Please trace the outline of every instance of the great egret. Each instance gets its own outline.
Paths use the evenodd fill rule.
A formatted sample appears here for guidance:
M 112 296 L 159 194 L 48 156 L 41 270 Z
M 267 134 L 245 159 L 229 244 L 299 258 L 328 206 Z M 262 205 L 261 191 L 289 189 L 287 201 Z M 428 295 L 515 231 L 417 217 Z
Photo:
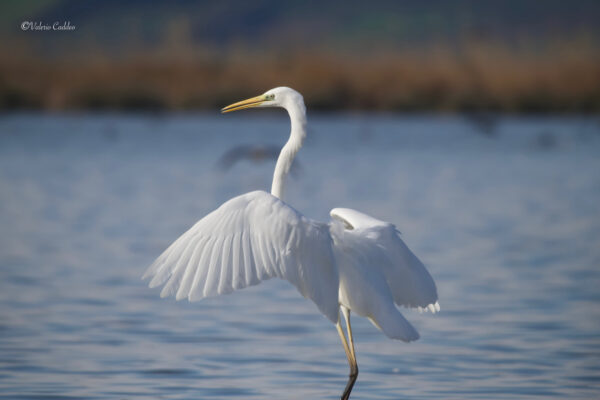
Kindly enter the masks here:
M 358 373 L 358 369 L 350 320 L 350 312 L 366 317 L 388 337 L 408 342 L 418 339 L 418 333 L 397 309 L 397 305 L 429 310 L 434 313 L 439 310 L 436 286 L 432 278 L 418 258 L 411 252 L 401 239 L 395 226 L 352 209 L 338 208 L 331 210 L 332 222 L 324 223 L 309 219 L 283 201 L 285 180 L 295 156 L 300 149 L 306 136 L 306 111 L 302 95 L 291 88 L 279 87 L 270 90 L 259 96 L 232 104 L 222 109 L 223 113 L 254 107 L 281 107 L 287 110 L 291 121 L 291 133 L 278 158 L 274 173 L 271 192 L 257 191 L 243 194 L 228 201 L 199 221 L 165 250 L 144 274 L 144 278 L 151 277 L 150 287 L 164 285 L 160 297 L 175 295 L 177 300 L 187 298 L 192 301 L 241 289 L 275 277 L 288 280 L 303 296 L 312 300 L 323 314 L 335 324 L 350 365 L 350 376 L 341 399 L 348 399 Z M 340 310 L 345 320 L 347 337 L 340 322 Z

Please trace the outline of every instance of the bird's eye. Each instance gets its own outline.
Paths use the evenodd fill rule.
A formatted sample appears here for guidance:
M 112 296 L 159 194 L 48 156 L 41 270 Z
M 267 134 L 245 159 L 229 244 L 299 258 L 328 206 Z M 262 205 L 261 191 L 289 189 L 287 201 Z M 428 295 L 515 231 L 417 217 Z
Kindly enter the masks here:
M 270 94 L 268 97 L 269 100 L 272 100 L 276 97 L 275 96 L 274 94 Z

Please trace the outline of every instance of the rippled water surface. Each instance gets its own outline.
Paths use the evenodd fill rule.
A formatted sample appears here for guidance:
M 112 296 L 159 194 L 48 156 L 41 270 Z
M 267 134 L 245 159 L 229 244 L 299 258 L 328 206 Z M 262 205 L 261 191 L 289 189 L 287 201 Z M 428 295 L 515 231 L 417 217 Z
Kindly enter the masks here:
M 146 287 L 139 277 L 156 256 L 191 224 L 230 197 L 254 189 L 269 189 L 273 162 L 240 161 L 225 172 L 216 166 L 222 153 L 239 144 L 282 144 L 290 127 L 283 115 L 256 112 L 233 115 L 160 116 L 10 115 L 0 116 L 0 399 L 334 399 L 340 396 L 348 375 L 347 361 L 333 325 L 289 285 L 276 279 L 233 294 L 192 303 L 159 298 L 158 291 Z M 600 386 L 600 124 L 597 118 L 500 118 L 490 123 L 455 117 L 356 115 L 313 116 L 307 144 L 299 156 L 299 169 L 290 183 L 287 201 L 312 218 L 328 219 L 328 210 L 339 205 L 354 208 L 396 223 L 408 245 L 420 256 L 438 283 L 442 312 L 434 316 L 407 310 L 403 313 L 420 330 L 421 340 L 410 344 L 389 340 L 365 319 L 353 319 L 360 372 L 353 394 L 354 399 L 454 399 L 599 398 Z

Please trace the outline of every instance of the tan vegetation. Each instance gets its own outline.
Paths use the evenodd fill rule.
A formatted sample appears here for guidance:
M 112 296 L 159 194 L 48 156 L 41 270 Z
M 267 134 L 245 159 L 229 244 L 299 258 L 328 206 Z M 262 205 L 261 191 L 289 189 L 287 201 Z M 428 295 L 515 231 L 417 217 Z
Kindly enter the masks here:
M 461 46 L 432 45 L 417 49 L 381 49 L 362 54 L 336 54 L 320 51 L 260 54 L 256 52 L 239 51 L 217 56 L 196 48 L 180 48 L 164 46 L 157 50 L 132 53 L 117 57 L 86 49 L 74 52 L 76 56 L 40 59 L 32 52 L 25 51 L 16 46 L 1 49 L 12 56 L 0 58 L 0 109 L 30 108 L 54 110 L 81 109 L 214 109 L 245 96 L 251 96 L 278 85 L 292 86 L 302 92 L 313 109 L 420 110 L 449 111 L 490 110 L 516 112 L 559 111 L 570 112 L 600 112 L 600 53 L 594 43 L 584 40 L 570 40 L 539 48 L 533 45 L 519 47 L 472 41 Z

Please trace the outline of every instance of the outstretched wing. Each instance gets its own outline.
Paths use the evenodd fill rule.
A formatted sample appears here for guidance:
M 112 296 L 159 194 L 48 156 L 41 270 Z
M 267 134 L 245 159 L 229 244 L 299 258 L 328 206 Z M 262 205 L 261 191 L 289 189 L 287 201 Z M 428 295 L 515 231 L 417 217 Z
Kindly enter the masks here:
M 233 198 L 199 221 L 189 230 L 180 237 L 149 267 L 143 278 L 151 277 L 150 287 L 164 285 L 160 296 L 175 295 L 177 300 L 187 298 L 192 301 L 215 295 L 223 294 L 257 284 L 264 280 L 276 277 L 289 280 L 303 296 L 312 300 L 323 314 L 335 323 L 338 319 L 338 273 L 332 253 L 331 237 L 328 226 L 308 219 L 281 200 L 263 191 L 255 191 Z
M 436 286 L 431 276 L 422 263 L 411 251 L 401 239 L 397 230 L 394 225 L 374 218 L 355 210 L 344 208 L 335 208 L 329 214 L 335 219 L 342 222 L 346 230 L 351 230 L 353 235 L 360 238 L 359 243 L 364 249 L 363 254 L 370 254 L 372 259 L 368 261 L 371 268 L 379 268 L 383 273 L 391 291 L 396 304 L 408 307 L 424 308 L 434 312 L 439 311 L 438 297 Z

